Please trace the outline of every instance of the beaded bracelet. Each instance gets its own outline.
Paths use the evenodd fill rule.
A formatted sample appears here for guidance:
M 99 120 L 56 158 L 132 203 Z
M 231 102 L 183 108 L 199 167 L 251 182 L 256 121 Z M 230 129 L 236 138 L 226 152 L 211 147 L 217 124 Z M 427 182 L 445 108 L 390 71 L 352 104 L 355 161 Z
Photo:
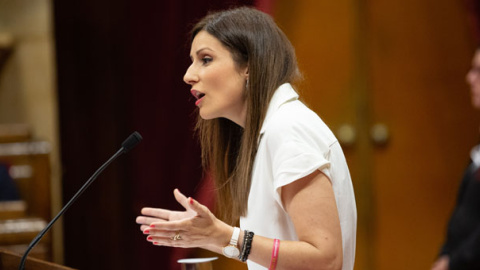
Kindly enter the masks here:
M 244 232 L 244 239 L 240 256 L 239 255 L 239 259 L 243 262 L 245 262 L 248 258 L 251 248 L 251 246 L 254 234 L 253 232 L 246 230 Z
M 248 235 L 248 230 L 244 230 L 244 236 L 241 250 L 240 251 L 240 255 L 239 253 L 238 259 L 239 259 L 243 262 L 244 262 L 243 259 L 245 253 L 246 247 L 246 243 Z

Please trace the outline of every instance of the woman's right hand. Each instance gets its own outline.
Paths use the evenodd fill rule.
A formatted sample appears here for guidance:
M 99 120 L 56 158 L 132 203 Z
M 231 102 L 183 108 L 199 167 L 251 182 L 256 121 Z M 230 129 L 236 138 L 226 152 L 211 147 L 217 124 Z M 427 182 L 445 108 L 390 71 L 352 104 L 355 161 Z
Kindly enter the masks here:
M 152 208 L 146 207 L 141 210 L 142 216 L 138 216 L 136 220 L 137 224 L 140 224 L 140 231 L 144 231 L 149 228 L 152 223 L 161 222 L 182 220 L 183 219 L 192 218 L 198 214 L 190 208 L 188 208 L 184 211 L 176 211 L 158 208 Z M 176 198 L 180 192 L 177 189 L 173 192 Z
M 232 227 L 218 219 L 211 213 L 209 209 L 192 198 L 188 198 L 175 188 L 174 193 L 175 198 L 185 209 L 185 211 L 175 211 L 157 208 L 143 208 L 141 212 L 143 216 L 137 217 L 136 222 L 141 225 L 140 228 L 144 233 L 148 235 L 147 240 L 151 242 L 155 245 L 188 248 L 199 247 L 207 249 L 221 254 L 221 248 L 229 242 L 233 231 Z M 175 235 L 180 235 L 181 238 L 174 240 Z

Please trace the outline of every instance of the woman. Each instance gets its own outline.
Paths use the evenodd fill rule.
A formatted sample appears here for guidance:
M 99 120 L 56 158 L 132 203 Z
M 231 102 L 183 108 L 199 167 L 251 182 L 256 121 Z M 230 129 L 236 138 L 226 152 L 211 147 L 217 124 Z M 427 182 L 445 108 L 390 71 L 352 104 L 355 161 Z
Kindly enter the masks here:
M 356 222 L 356 208 L 352 184 L 344 156 L 337 140 L 321 119 L 298 100 L 298 96 L 290 84 L 299 77 L 294 49 L 286 37 L 269 16 L 254 9 L 245 7 L 209 14 L 193 28 L 190 55 L 192 62 L 184 77 L 184 81 L 192 87 L 191 93 L 196 99 L 200 117 L 197 126 L 201 143 L 204 168 L 212 172 L 216 187 L 218 211 L 223 215 L 221 219 L 216 218 L 205 206 L 175 190 L 174 197 L 187 210 L 182 212 L 150 208 L 142 209 L 142 216 L 136 218 L 143 232 L 148 235 L 147 240 L 156 245 L 190 248 L 199 247 L 246 262 L 250 269 L 353 269 L 355 248 Z M 241 227 L 231 227 L 239 222 Z

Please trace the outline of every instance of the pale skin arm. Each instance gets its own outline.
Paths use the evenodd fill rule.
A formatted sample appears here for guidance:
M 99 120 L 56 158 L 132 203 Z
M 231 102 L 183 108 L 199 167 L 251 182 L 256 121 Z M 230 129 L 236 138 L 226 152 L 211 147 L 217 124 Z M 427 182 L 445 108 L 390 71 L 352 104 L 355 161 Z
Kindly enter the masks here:
M 334 195 L 331 183 L 325 175 L 319 171 L 315 171 L 314 173 L 282 188 L 282 201 L 295 226 L 300 241 L 281 241 L 279 255 L 276 269 L 341 269 L 343 261 L 341 231 Z M 141 230 L 149 233 L 150 241 L 157 245 L 180 247 L 198 247 L 222 254 L 222 249 L 229 241 L 233 231 L 232 227 L 217 219 L 207 208 L 191 198 L 187 198 L 176 189 L 174 193 L 178 202 L 185 207 L 186 212 L 176 212 L 162 209 L 144 208 L 142 212 L 143 216 L 137 218 L 137 223 L 141 224 Z M 273 240 L 255 234 L 252 243 L 252 248 L 248 259 L 269 268 L 273 244 Z M 182 240 L 174 241 L 169 239 L 179 230 Z M 243 231 L 239 238 L 241 247 L 243 238 Z

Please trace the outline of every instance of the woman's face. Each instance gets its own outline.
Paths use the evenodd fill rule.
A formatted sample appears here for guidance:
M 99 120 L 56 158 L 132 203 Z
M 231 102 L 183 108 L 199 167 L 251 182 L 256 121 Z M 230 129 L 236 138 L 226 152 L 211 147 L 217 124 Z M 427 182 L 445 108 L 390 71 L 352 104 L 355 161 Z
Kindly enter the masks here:
M 472 60 L 472 65 L 468 73 L 467 72 L 466 80 L 470 86 L 471 94 L 471 100 L 472 104 L 475 109 L 480 109 L 480 49 L 477 49 Z
M 247 68 L 239 68 L 233 59 L 229 50 L 223 46 L 219 40 L 205 31 L 200 31 L 195 37 L 192 43 L 190 54 L 192 61 L 184 76 L 184 81 L 188 84 L 192 86 L 191 91 L 192 95 L 197 99 L 195 103 L 199 108 L 200 116 L 204 119 L 212 119 L 221 117 L 226 118 L 244 127 L 246 116 L 246 102 L 244 94 L 248 72 Z

